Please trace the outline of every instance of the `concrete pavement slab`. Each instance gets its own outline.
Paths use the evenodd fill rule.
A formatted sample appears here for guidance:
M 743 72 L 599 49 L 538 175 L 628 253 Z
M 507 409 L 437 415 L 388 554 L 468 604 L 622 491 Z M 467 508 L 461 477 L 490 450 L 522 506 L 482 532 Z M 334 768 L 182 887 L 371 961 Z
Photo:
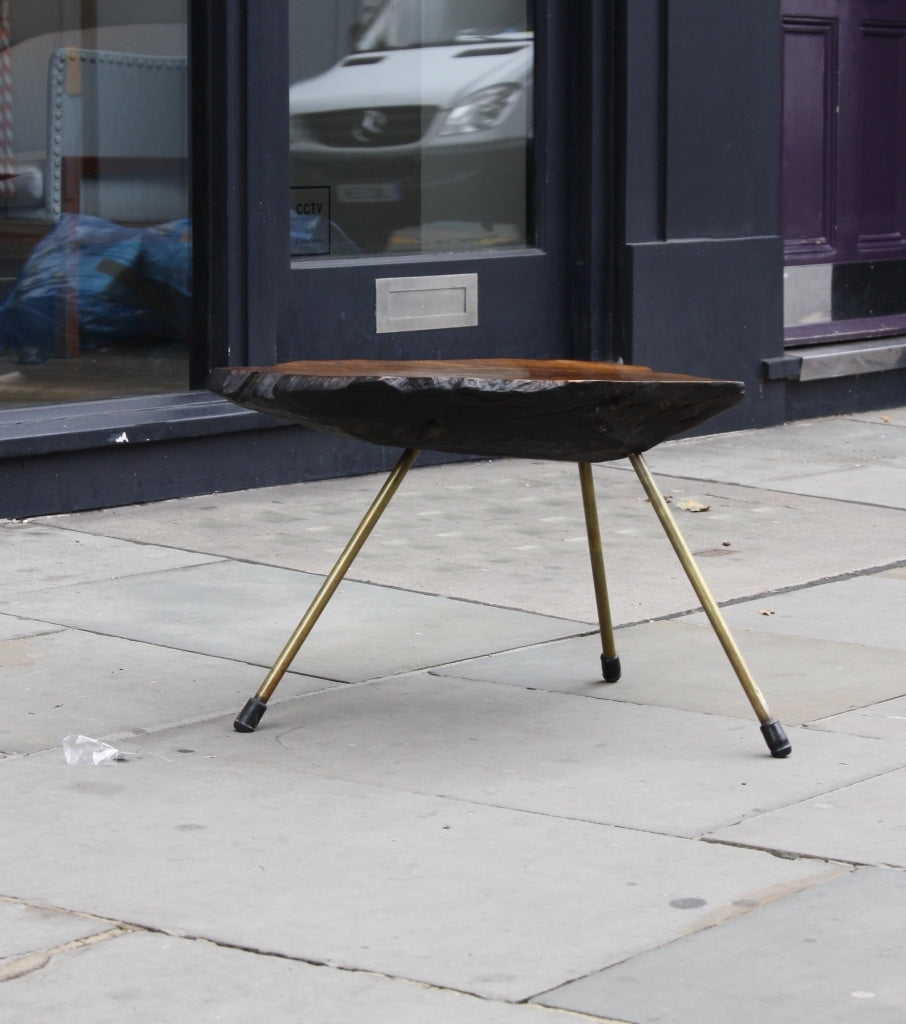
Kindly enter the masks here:
M 305 776 L 336 778 L 467 801 L 690 837 L 905 766 L 906 750 L 901 745 L 807 730 L 789 730 L 794 754 L 783 762 L 771 758 L 754 717 L 749 721 L 459 680 L 418 675 L 310 695 L 269 710 L 255 735 L 238 735 L 212 721 L 171 734 L 178 748 Z
M 906 809 L 903 798 L 906 787 L 906 772 L 897 770 L 761 816 L 757 819 L 714 831 L 711 838 L 732 843 L 837 859 L 854 863 L 906 867 Z
M 899 873 L 865 869 L 800 893 L 715 928 L 688 937 L 538 998 L 544 1004 L 644 1024 L 759 1024 L 781 1020 L 843 1024 L 864 1021 L 874 1024 L 900 1024 L 906 1015 L 906 968 L 902 943 L 903 881 Z
M 67 767 L 60 757 L 46 753 L 0 761 L 7 819 L 28 821 L 28 828 L 7 833 L 0 855 L 4 887 L 30 901 L 94 913 L 121 922 L 273 954 L 382 973 L 504 1000 L 522 1000 L 761 903 L 826 881 L 848 869 L 808 860 L 781 859 L 764 853 L 312 776 L 190 753 L 171 763 L 157 757 L 90 768 Z
M 319 576 L 246 563 L 222 562 L 69 587 L 17 597 L 0 596 L 0 611 L 14 604 L 23 613 L 76 628 L 269 667 L 283 647 L 322 582 Z M 293 666 L 298 671 L 335 680 L 354 681 L 397 673 L 583 631 L 589 627 L 580 623 L 346 581 L 337 591 Z
M 853 711 L 824 718 L 811 723 L 812 728 L 837 732 L 846 732 L 852 734 L 902 742 L 906 741 L 906 696 L 901 696 L 893 699 L 866 706 Z M 876 664 L 877 652 L 872 652 L 872 664 Z
M 603 684 L 600 669 L 601 644 L 598 634 L 570 638 L 431 670 L 436 675 L 487 681 L 599 698 L 751 719 L 752 709 L 710 626 L 673 620 L 646 623 L 616 630 L 615 639 L 624 675 L 617 684 Z M 899 695 L 903 692 L 901 652 L 873 649 L 867 667 L 865 650 L 850 644 L 741 631 L 737 639 L 746 662 L 775 714 L 787 725 L 796 725 Z
M 702 480 L 721 481 L 795 494 L 814 495 L 867 504 L 906 506 L 906 429 L 897 423 L 879 425 L 846 416 L 828 419 L 808 420 L 768 428 L 686 440 L 660 446 L 650 453 L 649 464 L 654 473 Z M 874 466 L 885 466 L 891 478 L 877 495 L 869 488 L 872 483 L 877 487 L 883 478 L 874 472 L 863 479 L 859 472 Z
M 13 973 L 12 962 L 23 956 L 94 935 L 111 930 L 111 924 L 89 916 L 69 913 L 54 909 L 32 906 L 0 896 L 0 981 Z
M 49 969 L 38 971 L 4 986 L 4 1006 L 11 1019 L 50 1024 L 72 1019 L 74 1007 L 93 1024 L 121 1024 L 126 1015 L 132 1024 L 159 1024 L 176 1020 L 198 1024 L 246 1024 L 250 1021 L 313 1022 L 320 1024 L 422 1024 L 433 1021 L 449 1024 L 576 1024 L 576 1015 L 529 1005 L 512 1005 L 363 972 L 343 971 L 165 935 L 131 932 L 118 939 L 58 955 Z
M 873 464 L 851 470 L 837 470 L 817 475 L 806 475 L 796 479 L 796 493 L 853 502 L 861 506 L 883 506 L 889 508 L 906 509 L 906 456 L 894 464 L 888 460 L 884 465 Z
M 414 469 L 349 572 L 352 579 L 495 604 L 592 621 L 596 615 L 576 466 L 555 463 L 504 461 Z M 209 551 L 214 547 L 235 557 L 326 574 L 380 485 L 380 475 L 335 481 L 323 481 L 220 496 L 214 504 L 210 497 L 123 510 L 119 517 L 97 512 L 45 520 L 76 530 L 101 531 L 128 538 L 155 537 L 161 543 Z M 651 519 L 648 528 L 657 542 L 659 529 L 634 476 L 604 468 L 602 486 L 602 513 L 606 504 L 609 527 L 637 529 L 639 517 Z M 620 566 L 612 565 L 614 613 L 621 620 L 657 613 L 658 607 L 633 608 L 633 594 L 620 584 Z M 671 609 L 688 607 L 688 592 L 680 584 L 679 593 L 687 602 L 657 605 Z M 624 540 L 612 557 L 623 559 Z M 635 557 L 626 551 L 627 564 L 635 569 Z
M 60 627 L 34 620 L 25 619 L 10 615 L 0 614 L 0 642 L 13 639 L 32 636 L 57 631 Z
M 853 468 L 873 461 L 902 458 L 903 424 L 881 421 L 881 415 L 896 418 L 900 413 L 895 409 L 886 414 L 879 413 L 873 421 L 866 416 L 836 416 L 795 421 L 771 427 L 688 438 L 659 446 L 651 452 L 688 462 L 695 448 L 705 457 L 713 455 L 716 460 L 729 460 L 734 452 L 737 460 L 736 482 L 752 482 L 745 474 L 772 461 L 776 467 L 771 476 L 778 479 L 795 476 L 797 471 L 818 471 L 822 468 Z M 740 453 L 745 453 L 745 466 L 738 461 Z
M 351 569 L 349 578 L 587 621 L 596 619 L 576 467 L 556 462 L 503 461 L 413 469 Z M 722 601 L 890 563 L 891 537 L 906 535 L 906 513 L 878 507 L 869 518 L 859 505 L 701 481 L 666 478 L 658 483 L 672 498 L 676 517 L 716 597 Z M 382 477 L 369 477 L 315 482 L 43 519 L 50 525 L 326 574 L 374 495 Z M 694 608 L 697 601 L 628 463 L 621 462 L 593 468 L 615 622 L 628 623 Z M 684 513 L 677 505 L 685 498 L 710 506 L 706 513 Z
M 760 600 L 743 602 L 723 609 L 724 616 L 731 627 L 772 635 L 784 635 L 845 642 L 859 647 L 906 652 L 906 580 L 899 574 L 876 573 L 817 585 L 786 593 L 771 595 Z M 702 612 L 682 621 L 699 622 L 705 620 Z
M 17 612 L 16 601 L 19 596 L 95 580 L 106 580 L 143 572 L 151 572 L 218 561 L 217 557 L 142 543 L 125 543 L 117 539 L 51 528 L 32 523 L 6 520 L 0 522 L 0 541 L 4 552 L 0 568 L 0 589 L 10 611 Z
M 0 692 L 3 696 L 4 715 L 0 721 L 0 751 L 24 753 L 60 746 L 63 736 L 80 733 L 95 738 L 137 737 L 169 725 L 237 711 L 260 683 L 263 674 L 259 667 L 76 630 L 63 630 L 56 633 L 0 642 Z M 290 673 L 278 695 L 282 699 L 325 686 L 325 681 Z M 140 738 L 127 745 L 133 749 Z

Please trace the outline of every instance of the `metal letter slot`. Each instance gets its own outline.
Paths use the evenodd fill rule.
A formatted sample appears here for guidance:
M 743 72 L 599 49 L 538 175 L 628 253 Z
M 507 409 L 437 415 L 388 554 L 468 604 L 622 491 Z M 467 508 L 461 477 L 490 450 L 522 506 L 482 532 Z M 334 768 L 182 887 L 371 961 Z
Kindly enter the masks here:
M 448 275 L 376 279 L 376 333 L 382 333 L 439 329 L 476 326 L 478 322 L 478 275 L 473 273 Z

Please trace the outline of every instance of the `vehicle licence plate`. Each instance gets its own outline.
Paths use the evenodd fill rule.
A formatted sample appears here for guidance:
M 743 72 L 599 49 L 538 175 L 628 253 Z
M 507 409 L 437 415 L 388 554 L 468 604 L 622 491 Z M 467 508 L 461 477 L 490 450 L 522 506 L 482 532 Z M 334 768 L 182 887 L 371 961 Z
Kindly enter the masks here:
M 401 199 L 401 190 L 399 185 L 395 183 L 372 183 L 368 184 L 348 184 L 338 186 L 337 191 L 340 202 L 357 203 L 393 202 Z

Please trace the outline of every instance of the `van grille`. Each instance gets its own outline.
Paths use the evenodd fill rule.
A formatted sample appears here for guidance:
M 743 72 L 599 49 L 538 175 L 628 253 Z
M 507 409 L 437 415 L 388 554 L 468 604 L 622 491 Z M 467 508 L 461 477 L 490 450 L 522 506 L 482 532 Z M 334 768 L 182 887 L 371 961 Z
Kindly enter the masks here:
M 436 107 L 406 106 L 379 108 L 359 108 L 295 116 L 294 122 L 299 131 L 295 137 L 307 136 L 326 146 L 341 148 L 357 148 L 399 146 L 415 143 L 423 136 L 436 112 Z

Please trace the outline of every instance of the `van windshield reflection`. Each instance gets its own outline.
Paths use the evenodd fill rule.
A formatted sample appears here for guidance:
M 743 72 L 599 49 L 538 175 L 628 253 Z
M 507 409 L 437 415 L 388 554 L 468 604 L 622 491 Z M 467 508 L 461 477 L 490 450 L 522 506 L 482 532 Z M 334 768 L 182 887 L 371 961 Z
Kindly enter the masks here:
M 289 90 L 291 257 L 349 256 L 383 253 L 432 253 L 524 247 L 530 239 L 529 192 L 533 137 L 534 49 L 530 0 L 372 0 L 335 0 L 334 16 L 317 36 L 334 40 L 333 64 L 328 64 L 323 54 L 308 49 L 308 68 L 298 47 L 311 39 L 308 22 L 291 39 L 290 60 L 300 75 Z M 373 13 L 365 23 L 350 24 L 342 15 L 368 7 Z
M 532 31 L 531 14 L 532 5 L 522 0 L 462 0 L 456 3 L 425 4 L 423 0 L 387 0 L 374 17 L 363 29 L 354 47 L 357 52 L 420 48 L 463 43 L 518 39 L 529 37 Z

